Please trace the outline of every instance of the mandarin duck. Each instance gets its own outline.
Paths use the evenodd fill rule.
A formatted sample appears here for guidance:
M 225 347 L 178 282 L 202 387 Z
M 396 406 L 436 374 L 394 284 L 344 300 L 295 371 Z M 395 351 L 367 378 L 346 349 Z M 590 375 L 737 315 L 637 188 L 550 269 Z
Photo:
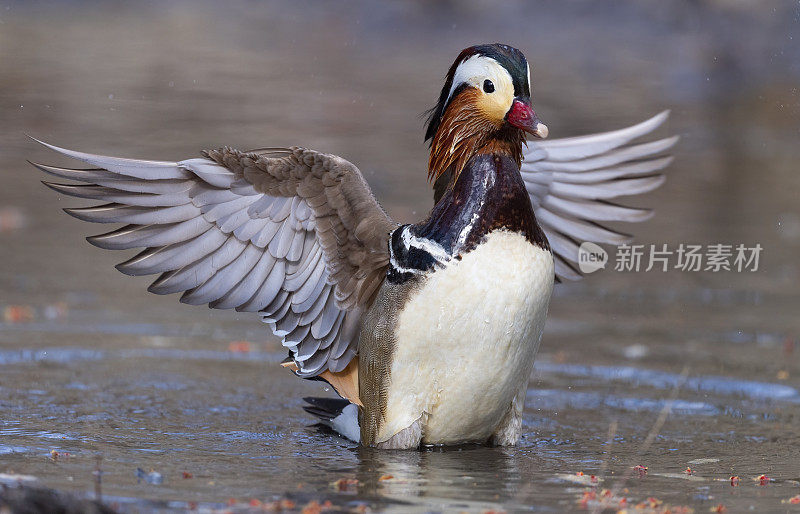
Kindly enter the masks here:
M 677 138 L 628 144 L 662 125 L 668 112 L 619 131 L 547 141 L 548 129 L 532 110 L 530 68 L 522 52 L 504 44 L 487 44 L 463 49 L 449 69 L 437 103 L 428 116 L 425 139 L 431 142 L 427 173 L 434 190 L 434 207 L 420 223 L 398 225 L 383 211 L 357 167 L 340 157 L 298 147 L 241 151 L 228 147 L 202 152 L 202 157 L 174 162 L 127 159 L 77 152 L 42 143 L 50 149 L 90 165 L 87 170 L 33 164 L 46 173 L 86 184 L 44 183 L 59 193 L 104 202 L 96 206 L 64 210 L 82 221 L 124 224 L 121 228 L 87 239 L 94 246 L 112 250 L 144 249 L 116 267 L 125 275 L 159 275 L 147 290 L 157 294 L 181 293 L 181 303 L 257 313 L 290 352 L 284 364 L 300 377 L 327 381 L 342 399 L 309 398 L 307 409 L 345 436 L 366 446 L 394 449 L 473 442 L 515 446 L 522 433 L 521 419 L 528 382 L 542 335 L 554 281 L 579 279 L 578 246 L 583 241 L 616 245 L 630 238 L 599 223 L 607 221 L 639 222 L 649 218 L 652 211 L 615 204 L 609 199 L 651 191 L 665 180 L 659 171 L 671 161 L 664 153 Z

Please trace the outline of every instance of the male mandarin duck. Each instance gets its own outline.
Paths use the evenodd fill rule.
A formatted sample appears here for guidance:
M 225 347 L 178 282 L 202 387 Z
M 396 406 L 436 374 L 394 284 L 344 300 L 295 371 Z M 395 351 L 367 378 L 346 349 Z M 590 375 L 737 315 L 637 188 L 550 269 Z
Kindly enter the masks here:
M 66 209 L 66 213 L 84 221 L 125 224 L 120 228 L 87 240 L 104 249 L 145 249 L 116 268 L 128 275 L 160 274 L 147 290 L 159 294 L 182 292 L 181 303 L 258 313 L 290 351 L 285 365 L 301 377 L 327 380 L 344 400 L 310 398 L 308 409 L 342 434 L 366 446 L 401 448 L 474 442 L 514 446 L 520 438 L 523 404 L 556 278 L 578 279 L 578 244 L 583 241 L 621 245 L 630 238 L 597 222 L 646 220 L 652 212 L 611 203 L 611 198 L 651 191 L 665 180 L 658 172 L 671 158 L 659 156 L 676 142 L 674 137 L 643 144 L 627 144 L 663 124 L 667 112 L 623 130 L 545 142 L 548 130 L 531 108 L 530 68 L 522 52 L 507 45 L 489 44 L 463 49 L 449 70 L 437 104 L 430 112 L 425 139 L 431 141 L 427 175 L 433 184 L 435 205 L 423 222 L 399 226 L 383 211 L 357 167 L 340 157 L 299 148 L 241 151 L 227 147 L 203 152 L 203 157 L 174 162 L 135 160 L 80 153 L 46 144 L 51 149 L 89 164 L 91 169 L 71 169 L 35 164 L 42 171 L 88 185 L 44 183 L 62 194 L 107 202 L 94 207 Z

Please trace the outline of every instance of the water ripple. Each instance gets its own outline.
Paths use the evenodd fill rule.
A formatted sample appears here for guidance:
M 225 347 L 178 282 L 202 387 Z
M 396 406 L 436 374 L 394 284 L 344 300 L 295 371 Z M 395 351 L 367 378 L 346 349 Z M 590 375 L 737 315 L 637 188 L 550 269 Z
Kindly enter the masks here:
M 160 349 L 143 348 L 114 351 L 103 351 L 80 348 L 48 348 L 37 350 L 24 349 L 0 351 L 0 365 L 11 365 L 41 362 L 46 362 L 63 364 L 82 361 L 93 361 L 139 358 L 190 360 L 233 361 L 251 361 L 280 362 L 286 355 L 282 352 L 233 352 L 221 350 L 185 350 L 164 348 Z
M 568 391 L 557 389 L 529 389 L 526 406 L 537 409 L 554 410 L 572 409 L 577 410 L 593 410 L 605 407 L 634 412 L 660 412 L 670 400 L 660 399 L 629 397 L 620 397 L 601 393 Z M 674 400 L 671 404 L 671 412 L 677 414 L 683 414 L 713 416 L 721 413 L 718 408 L 708 403 L 697 401 Z
M 715 376 L 704 376 L 683 378 L 681 374 L 624 366 L 612 366 L 565 364 L 546 362 L 537 362 L 534 369 L 543 373 L 595 378 L 603 380 L 621 381 L 636 386 L 645 385 L 661 389 L 671 389 L 679 386 L 683 389 L 687 389 L 724 395 L 736 395 L 756 400 L 780 400 L 800 403 L 800 395 L 794 387 L 766 382 L 743 380 L 734 378 Z

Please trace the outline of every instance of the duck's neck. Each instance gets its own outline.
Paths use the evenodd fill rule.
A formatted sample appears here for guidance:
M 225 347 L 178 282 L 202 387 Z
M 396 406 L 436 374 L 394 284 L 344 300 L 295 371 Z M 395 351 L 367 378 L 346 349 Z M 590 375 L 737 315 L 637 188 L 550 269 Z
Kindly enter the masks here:
M 468 161 L 459 174 L 444 191 L 440 200 L 432 210 L 428 219 L 414 228 L 417 234 L 437 242 L 453 256 L 472 250 L 490 231 L 504 229 L 523 234 L 531 243 L 549 249 L 546 237 L 536 221 L 530 199 L 519 171 L 519 165 L 512 157 L 504 153 L 483 153 L 474 156 Z
M 482 243 L 492 231 L 505 230 L 521 234 L 532 244 L 549 250 L 547 238 L 536 220 L 530 200 L 517 163 L 506 154 L 478 154 L 469 159 L 459 174 L 448 187 L 444 188 L 440 199 L 430 213 L 427 219 L 417 224 L 401 226 L 392 233 L 390 240 L 390 265 L 386 278 L 392 283 L 401 283 L 420 273 L 426 273 L 456 260 Z
M 428 166 L 428 179 L 434 182 L 435 199 L 437 203 L 445 189 L 454 186 L 468 161 L 478 155 L 498 155 L 507 157 L 520 166 L 522 159 L 522 146 L 525 140 L 524 132 L 506 123 L 497 125 L 490 122 L 476 110 L 468 97 L 470 93 L 461 93 L 446 110 L 432 141 Z

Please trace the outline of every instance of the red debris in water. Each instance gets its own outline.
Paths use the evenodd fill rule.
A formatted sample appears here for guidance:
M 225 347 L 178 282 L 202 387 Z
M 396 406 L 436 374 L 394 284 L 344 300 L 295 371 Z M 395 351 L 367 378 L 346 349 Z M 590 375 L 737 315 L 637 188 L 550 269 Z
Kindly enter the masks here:
M 57 460 L 60 458 L 70 458 L 71 454 L 68 452 L 60 452 L 56 450 L 51 450 L 50 452 L 50 456 L 53 461 Z
M 710 509 L 710 512 L 717 513 L 723 513 L 727 511 L 727 508 L 722 504 L 718 504 Z
M 302 514 L 318 514 L 322 512 L 330 510 L 333 508 L 333 504 L 327 499 L 323 504 L 319 504 L 319 502 L 312 500 L 304 506 L 302 510 L 301 509 Z
M 580 471 L 576 473 L 576 476 L 584 476 L 584 473 L 581 471 Z
M 27 305 L 9 305 L 3 309 L 3 319 L 7 322 L 12 323 L 29 322 L 34 319 L 34 311 L 32 307 Z
M 261 507 L 263 504 L 263 502 L 257 499 L 254 498 L 249 501 L 249 506 L 252 507 Z
M 590 478 L 591 483 L 598 483 L 598 479 L 595 475 L 591 475 Z
M 191 479 L 193 478 L 193 474 L 189 472 L 185 471 L 183 471 L 182 474 L 182 478 L 185 479 Z
M 650 508 L 654 509 L 663 503 L 664 502 L 654 497 L 648 497 L 646 501 L 646 502 L 650 507 Z
M 767 476 L 763 474 L 757 478 L 759 485 L 763 486 L 767 485 L 770 481 L 771 479 Z
M 684 472 L 684 473 L 688 475 L 693 475 L 693 470 L 689 467 L 688 466 Z
M 788 499 L 788 503 L 793 504 L 800 504 L 800 495 L 797 495 Z
M 740 480 L 738 476 L 731 476 L 730 479 L 731 486 L 735 486 L 734 487 L 739 485 Z
M 646 475 L 648 470 L 649 469 L 645 466 L 639 465 L 633 467 L 633 471 L 637 473 L 638 473 L 639 477 L 642 477 Z
M 356 479 L 342 478 L 333 483 L 334 488 L 339 491 L 348 491 L 356 489 L 360 482 Z
M 393 480 L 394 476 L 389 474 L 385 474 L 385 475 L 380 476 L 379 481 Z
M 596 491 L 585 491 L 582 496 L 582 498 L 578 501 L 582 508 L 586 508 L 589 502 L 597 499 Z
M 250 342 L 246 341 L 231 341 L 228 346 L 228 350 L 235 353 L 249 353 L 251 350 Z

